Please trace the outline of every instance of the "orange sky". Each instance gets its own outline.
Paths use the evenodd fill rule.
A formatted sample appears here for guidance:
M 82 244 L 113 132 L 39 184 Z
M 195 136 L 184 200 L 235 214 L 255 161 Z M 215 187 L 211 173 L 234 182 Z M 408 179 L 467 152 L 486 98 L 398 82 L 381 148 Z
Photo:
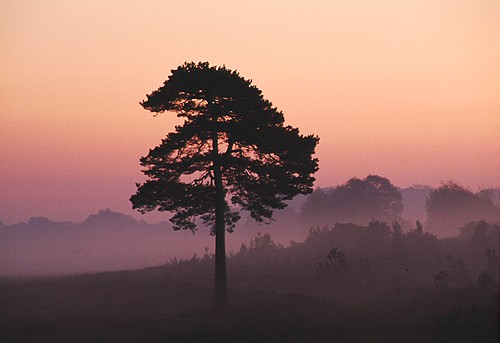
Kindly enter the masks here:
M 41 215 L 57 220 L 79 220 L 104 207 L 130 213 L 129 197 L 135 190 L 134 182 L 142 180 L 138 159 L 159 142 L 176 122 L 173 114 L 154 118 L 137 104 L 149 93 L 160 86 L 172 69 L 186 61 L 204 61 L 238 70 L 246 78 L 250 78 L 277 107 L 284 111 L 287 122 L 304 132 L 320 135 L 318 186 L 335 185 L 355 176 L 377 174 L 387 177 L 396 185 L 407 186 L 415 183 L 437 185 L 443 180 L 453 179 L 476 190 L 480 187 L 500 186 L 500 75 L 499 44 L 500 2 L 493 0 L 366 0 L 254 1 L 162 0 L 82 1 L 60 0 L 44 1 L 4 0 L 0 4 L 0 219 L 7 223 L 28 219 L 32 215 Z

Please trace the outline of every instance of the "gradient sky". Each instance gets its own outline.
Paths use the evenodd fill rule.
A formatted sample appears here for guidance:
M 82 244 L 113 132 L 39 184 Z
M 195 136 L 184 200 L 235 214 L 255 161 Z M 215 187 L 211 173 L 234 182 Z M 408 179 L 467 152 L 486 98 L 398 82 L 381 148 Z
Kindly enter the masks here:
M 8 224 L 29 219 L 31 215 L 46 216 L 54 220 L 80 220 L 104 207 L 131 214 L 129 198 L 135 191 L 134 183 L 143 180 L 138 160 L 160 141 L 177 121 L 174 115 L 165 114 L 155 118 L 138 104 L 149 93 L 160 86 L 174 68 L 186 61 L 205 61 L 237 70 L 261 89 L 266 97 L 285 113 L 286 122 L 299 128 L 303 134 L 318 134 L 321 139 L 317 152 L 320 162 L 316 186 L 335 185 L 355 176 L 378 174 L 401 186 L 420 184 L 438 185 L 441 181 L 452 179 L 475 190 L 481 187 L 500 186 L 500 75 L 499 44 L 500 2 L 496 0 L 288 0 L 284 1 L 132 0 L 42 1 L 2 0 L 0 7 L 0 219 Z

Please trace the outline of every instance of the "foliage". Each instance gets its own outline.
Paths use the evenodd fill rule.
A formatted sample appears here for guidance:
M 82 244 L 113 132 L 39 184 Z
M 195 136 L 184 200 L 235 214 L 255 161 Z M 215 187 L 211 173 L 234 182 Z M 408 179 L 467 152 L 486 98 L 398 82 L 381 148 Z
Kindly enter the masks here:
M 405 235 L 400 224 L 399 224 L 396 220 L 392 225 L 391 229 L 389 233 L 391 237 L 391 244 L 393 248 L 397 253 L 401 253 L 404 249 L 405 241 Z
M 391 233 L 390 228 L 386 222 L 382 222 L 377 220 L 371 220 L 368 224 L 367 230 L 369 238 L 373 244 L 385 246 L 391 238 Z
M 437 238 L 433 235 L 425 231 L 421 223 L 417 221 L 415 229 L 404 232 L 398 222 L 394 222 L 391 226 L 384 222 L 373 220 L 367 226 L 363 226 L 352 224 L 343 224 L 337 223 L 331 228 L 324 227 L 322 228 L 317 227 L 309 229 L 309 234 L 304 242 L 305 246 L 315 249 L 322 254 L 327 252 L 333 244 L 346 251 L 357 253 L 359 258 L 367 254 L 376 255 L 390 255 L 395 257 L 410 256 L 421 256 L 425 251 L 428 255 L 436 246 L 437 242 Z
M 199 254 L 194 253 L 191 257 L 192 258 L 182 258 L 178 259 L 177 257 L 171 258 L 168 263 L 164 264 L 166 268 L 173 268 L 179 270 L 190 270 L 194 268 L 198 267 L 203 263 L 201 262 L 205 262 L 209 261 L 206 259 L 202 259 L 197 255 Z
M 365 235 L 366 237 L 366 227 L 353 224 L 344 224 L 336 223 L 334 227 L 330 228 L 326 227 L 313 227 L 309 229 L 309 233 L 304 242 L 305 247 L 314 253 L 316 258 L 323 258 L 330 250 L 333 245 L 346 249 L 350 248 L 352 241 L 363 242 Z
M 480 288 L 484 289 L 489 288 L 493 288 L 495 285 L 495 281 L 491 275 L 485 271 L 484 271 L 478 276 L 477 281 L 477 282 Z
M 244 256 L 248 255 L 249 251 L 249 250 L 246 244 L 244 243 L 242 243 L 240 249 L 239 254 L 240 256 Z
M 258 231 L 255 237 L 250 240 L 250 247 L 249 252 L 260 249 L 268 249 L 277 248 L 277 245 L 273 242 L 271 234 L 267 232 L 263 233 L 260 231 Z
M 478 325 L 479 320 L 477 310 L 475 307 L 468 308 L 458 305 L 449 310 L 448 312 L 438 316 L 431 318 L 435 321 L 436 327 L 441 334 L 445 335 L 440 337 L 435 341 L 442 342 L 473 342 L 478 341 L 477 332 L 476 335 L 472 334 L 470 329 Z M 455 333 L 462 331 L 459 336 Z M 483 341 L 480 338 L 479 341 Z
M 370 257 L 364 257 L 360 259 L 360 267 L 362 271 L 365 275 L 371 273 L 372 264 L 369 258 Z
M 329 277 L 346 271 L 348 267 L 346 256 L 345 252 L 339 249 L 334 247 L 330 251 L 326 257 L 326 261 L 318 263 L 317 268 L 317 275 L 321 276 L 325 276 Z
M 405 241 L 406 249 L 410 252 L 414 254 L 419 254 L 426 250 L 428 251 L 434 246 L 437 241 L 437 237 L 430 233 L 424 230 L 423 226 L 420 221 L 417 220 L 415 224 L 415 229 L 411 229 L 405 236 Z
M 304 221 L 310 224 L 329 224 L 337 222 L 365 224 L 372 220 L 377 220 L 389 222 L 396 220 L 401 221 L 401 217 L 403 208 L 401 192 L 388 179 L 377 175 L 370 175 L 363 179 L 353 178 L 349 180 L 344 184 L 329 190 L 318 189 L 311 194 L 302 208 L 302 217 Z
M 486 254 L 487 266 L 490 272 L 494 273 L 497 271 L 498 263 L 498 258 L 495 249 L 487 249 Z
M 215 257 L 214 255 L 210 254 L 209 253 L 209 248 L 207 245 L 204 249 L 204 253 L 203 258 L 204 261 L 209 261 L 214 259 Z
M 414 231 L 416 235 L 422 235 L 424 234 L 423 227 L 423 226 L 419 220 L 417 220 L 416 223 L 416 227 Z
M 175 212 L 171 219 L 176 229 L 196 230 L 196 217 L 215 231 L 216 208 L 218 196 L 216 185 L 220 177 L 222 191 L 221 205 L 226 229 L 232 230 L 240 216 L 228 203 L 250 212 L 251 216 L 259 222 L 268 221 L 272 218 L 273 209 L 282 209 L 287 205 L 283 202 L 297 195 L 311 192 L 314 179 L 311 175 L 318 170 L 318 160 L 312 157 L 319 138 L 312 135 L 306 136 L 300 135 L 298 129 L 284 125 L 284 115 L 263 98 L 260 90 L 236 72 L 223 67 L 213 67 L 206 63 L 186 63 L 174 70 L 162 87 L 150 94 L 140 105 L 156 114 L 168 111 L 176 112 L 177 116 L 185 119 L 184 124 L 176 127 L 160 144 L 140 160 L 148 180 L 142 184 L 137 184 L 137 193 L 130 198 L 134 208 L 144 212 L 155 210 Z
M 331 224 L 335 222 L 332 216 L 332 203 L 331 190 L 319 188 L 315 190 L 309 195 L 300 210 L 301 220 L 305 225 L 326 226 Z
M 425 205 L 427 216 L 427 227 L 434 232 L 446 232 L 446 230 L 455 229 L 471 221 L 482 219 L 489 221 L 495 221 L 500 219 L 500 209 L 495 206 L 488 192 L 483 192 L 475 193 L 451 181 L 442 184 L 441 186 L 430 193 Z
M 446 256 L 447 267 L 450 273 L 451 280 L 458 288 L 469 287 L 471 283 L 470 277 L 465 265 L 465 261 L 460 257 L 455 257 L 450 254 Z

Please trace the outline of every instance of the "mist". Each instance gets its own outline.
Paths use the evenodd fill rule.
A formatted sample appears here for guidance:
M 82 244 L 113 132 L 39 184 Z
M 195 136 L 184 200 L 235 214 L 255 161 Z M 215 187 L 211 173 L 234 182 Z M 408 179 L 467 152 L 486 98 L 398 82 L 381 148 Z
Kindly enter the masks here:
M 165 265 L 174 259 L 183 260 L 214 254 L 214 237 L 210 235 L 210 230 L 201 226 L 197 232 L 185 231 L 174 231 L 169 221 L 149 223 L 109 209 L 104 209 L 80 222 L 57 222 L 44 217 L 33 217 L 26 223 L 7 225 L 0 222 L 0 276 L 15 276 L 19 277 L 48 276 L 130 270 Z M 491 189 L 478 192 L 478 200 L 491 199 L 492 207 L 485 206 L 489 214 L 475 202 L 468 208 L 465 203 L 454 212 L 456 197 L 448 200 L 453 206 L 445 208 L 446 199 L 442 199 L 439 210 L 443 213 L 433 212 L 429 222 L 425 204 L 435 189 L 428 186 L 415 186 L 402 189 L 391 184 L 389 180 L 378 176 L 361 180 L 352 179 L 345 183 L 334 187 L 317 189 L 311 195 L 295 197 L 286 208 L 275 212 L 273 221 L 268 224 L 258 224 L 248 214 L 244 213 L 235 230 L 227 235 L 227 249 L 229 257 L 240 251 L 242 244 L 249 245 L 259 232 L 272 234 L 273 242 L 283 247 L 304 242 L 312 229 L 332 228 L 336 223 L 350 223 L 366 227 L 373 219 L 390 224 L 397 222 L 406 233 L 414 229 L 417 220 L 424 225 L 425 230 L 438 238 L 456 237 L 461 234 L 460 228 L 483 219 L 493 224 L 500 219 L 498 200 L 499 189 Z M 391 189 L 396 200 L 388 201 L 364 194 L 367 188 L 361 190 L 347 187 L 352 180 L 364 185 L 375 182 L 377 187 L 382 183 Z M 464 194 L 474 200 L 474 193 L 455 184 L 455 193 Z M 340 208 L 334 195 L 335 191 L 342 196 Z M 391 204 L 392 208 L 384 208 L 385 204 Z M 372 197 L 372 203 L 365 199 Z
M 136 220 L 126 215 L 106 209 L 92 215 L 82 222 L 55 222 L 43 217 L 33 217 L 26 223 L 0 227 L 0 252 L 1 256 L 0 275 L 19 276 L 37 276 L 75 274 L 137 269 L 164 264 L 175 258 L 187 258 L 196 253 L 201 254 L 206 246 L 211 246 L 211 241 L 208 231 L 195 233 L 183 231 L 173 231 L 171 223 L 163 222 L 152 224 Z
M 50 276 L 138 269 L 166 264 L 175 259 L 189 259 L 195 255 L 214 254 L 214 237 L 209 234 L 210 230 L 203 227 L 195 233 L 181 230 L 174 231 L 171 223 L 167 221 L 151 224 L 105 208 L 81 222 L 56 222 L 44 217 L 32 217 L 28 222 L 11 225 L 0 224 L 0 276 L 15 276 L 19 277 Z M 273 232 L 276 242 L 286 245 L 292 240 L 299 241 L 304 239 L 307 233 L 297 222 L 298 212 L 290 207 L 277 214 L 277 220 L 269 225 L 254 224 L 249 216 L 244 216 L 241 224 L 236 231 L 228 235 L 228 253 L 239 251 L 241 244 L 246 243 L 260 231 L 269 230 Z

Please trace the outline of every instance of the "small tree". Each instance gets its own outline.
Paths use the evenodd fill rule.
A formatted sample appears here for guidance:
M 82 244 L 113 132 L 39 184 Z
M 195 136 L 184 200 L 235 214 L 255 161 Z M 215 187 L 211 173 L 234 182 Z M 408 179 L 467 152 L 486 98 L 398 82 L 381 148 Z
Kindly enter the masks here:
M 312 157 L 319 138 L 312 135 L 306 136 L 300 135 L 298 129 L 284 125 L 284 115 L 263 98 L 260 90 L 235 72 L 223 67 L 213 67 L 206 63 L 186 63 L 174 70 L 162 87 L 148 95 L 141 105 L 155 114 L 170 111 L 185 119 L 184 124 L 176 127 L 160 144 L 140 160 L 148 180 L 142 184 L 137 184 L 137 193 L 130 198 L 134 208 L 144 212 L 155 210 L 175 212 L 171 220 L 175 230 L 184 229 L 195 231 L 197 227 L 197 218 L 210 227 L 216 241 L 215 286 L 216 308 L 223 308 L 227 300 L 225 231 L 232 231 L 240 217 L 237 209 L 247 210 L 257 222 L 270 222 L 274 209 L 284 209 L 286 201 L 297 195 L 311 193 L 314 180 L 312 176 L 318 169 L 318 160 Z
M 370 257 L 364 257 L 360 259 L 360 265 L 361 269 L 365 275 L 371 273 L 372 264 L 369 258 Z
M 272 235 L 267 232 L 263 233 L 259 230 L 256 235 L 255 237 L 250 240 L 250 250 L 269 249 L 276 248 L 277 246 L 272 239 Z
M 495 281 L 491 275 L 485 271 L 484 271 L 478 276 L 477 280 L 478 286 L 482 289 L 493 288 L 495 285 Z
M 405 247 L 405 243 L 404 238 L 405 238 L 404 233 L 400 224 L 396 221 L 392 223 L 392 225 L 390 233 L 391 237 L 391 244 L 393 249 L 396 253 L 401 254 L 403 251 Z
M 404 238 L 405 244 L 405 248 L 411 253 L 420 255 L 425 252 L 428 253 L 430 248 L 431 249 L 434 247 L 437 240 L 436 236 L 433 235 L 426 231 L 424 231 L 423 226 L 418 219 L 416 222 L 416 227 L 405 234 Z
M 450 253 L 446 256 L 447 268 L 450 272 L 450 276 L 452 281 L 454 282 L 457 287 L 462 288 L 468 287 L 470 285 L 471 281 L 468 270 L 467 272 L 465 263 L 463 259 L 459 257 L 457 258 L 453 257 Z
M 317 274 L 320 276 L 331 276 L 347 270 L 348 266 L 345 252 L 335 247 L 330 250 L 325 262 L 318 263 L 317 270 Z
M 488 270 L 493 273 L 496 271 L 497 271 L 498 259 L 495 249 L 487 249 L 486 254 L 486 259 Z

